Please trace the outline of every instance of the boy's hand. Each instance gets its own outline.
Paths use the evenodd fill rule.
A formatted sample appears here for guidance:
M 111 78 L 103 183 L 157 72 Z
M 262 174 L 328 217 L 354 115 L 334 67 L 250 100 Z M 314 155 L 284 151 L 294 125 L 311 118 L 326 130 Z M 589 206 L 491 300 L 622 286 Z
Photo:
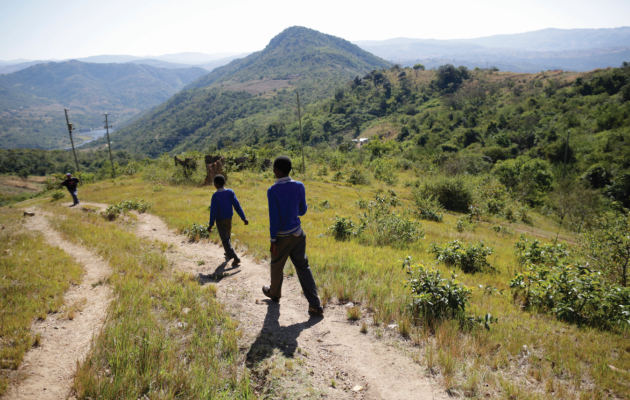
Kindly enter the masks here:
M 209 233 L 213 231 L 212 230 L 213 226 L 208 226 L 207 230 Z
M 272 255 L 273 256 L 277 255 L 276 247 L 276 243 L 274 242 L 272 242 L 270 247 L 270 251 Z
M 249 223 L 249 222 L 246 218 L 244 221 L 244 225 L 248 225 Z

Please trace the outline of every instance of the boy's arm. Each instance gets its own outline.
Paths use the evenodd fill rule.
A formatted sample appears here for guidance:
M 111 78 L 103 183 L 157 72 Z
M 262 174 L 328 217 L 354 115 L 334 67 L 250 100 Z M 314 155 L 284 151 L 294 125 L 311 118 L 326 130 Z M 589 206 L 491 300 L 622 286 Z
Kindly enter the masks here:
M 232 198 L 232 204 L 237 213 L 243 221 L 247 221 L 247 219 L 237 198 L 234 192 L 233 191 Z
M 306 214 L 308 208 L 307 205 L 305 197 L 305 188 L 303 184 L 302 184 L 300 189 L 301 189 L 300 197 L 299 210 L 298 208 L 299 214 L 299 216 L 302 216 Z
M 211 200 L 210 210 L 210 214 L 209 227 L 215 226 L 214 225 L 216 219 L 218 206 L 218 202 L 216 199 L 214 193 Z
M 272 243 L 275 243 L 277 234 L 279 227 L 280 218 L 279 213 L 279 207 L 277 199 L 275 195 L 270 191 L 267 192 L 269 213 L 270 227 L 270 239 Z

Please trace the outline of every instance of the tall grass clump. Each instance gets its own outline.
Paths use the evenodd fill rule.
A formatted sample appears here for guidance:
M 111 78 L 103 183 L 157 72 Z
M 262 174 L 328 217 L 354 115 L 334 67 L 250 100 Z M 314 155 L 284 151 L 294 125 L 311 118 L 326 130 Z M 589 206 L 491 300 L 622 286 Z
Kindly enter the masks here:
M 360 235 L 365 239 L 379 245 L 403 246 L 407 244 L 412 243 L 424 237 L 424 231 L 419 223 L 408 218 L 409 212 L 397 213 L 394 211 L 401 203 L 396 196 L 386 195 L 382 196 L 376 195 L 374 199 L 368 203 L 367 207 L 365 212 L 359 214 L 360 223 L 359 230 Z
M 433 243 L 428 251 L 435 256 L 436 260 L 450 266 L 454 266 L 460 268 L 463 272 L 468 273 L 485 272 L 493 270 L 492 266 L 488 263 L 487 258 L 493 252 L 492 248 L 485 246 L 483 242 L 475 244 L 468 244 L 455 240 L 443 246 Z
M 63 304 L 65 291 L 72 285 L 80 284 L 83 271 L 82 266 L 74 261 L 72 257 L 57 247 L 48 246 L 41 234 L 28 231 L 23 225 L 20 211 L 9 208 L 0 208 L 0 277 L 0 349 L 0 395 L 6 391 L 11 371 L 16 371 L 23 359 L 24 355 L 34 344 L 35 337 L 29 328 L 34 318 L 45 319 L 49 313 L 58 312 Z
M 247 371 L 242 367 L 237 344 L 239 333 L 237 325 L 214 296 L 214 286 L 201 286 L 193 277 L 172 270 L 164 253 L 168 247 L 140 239 L 133 233 L 88 213 L 70 218 L 70 210 L 57 210 L 61 215 L 53 221 L 55 227 L 71 241 L 88 247 L 108 261 L 114 271 L 110 279 L 115 296 L 108 313 L 107 324 L 95 339 L 92 350 L 85 360 L 79 363 L 73 386 L 78 398 L 118 399 L 123 398 L 177 398 L 188 399 L 211 398 L 252 398 Z

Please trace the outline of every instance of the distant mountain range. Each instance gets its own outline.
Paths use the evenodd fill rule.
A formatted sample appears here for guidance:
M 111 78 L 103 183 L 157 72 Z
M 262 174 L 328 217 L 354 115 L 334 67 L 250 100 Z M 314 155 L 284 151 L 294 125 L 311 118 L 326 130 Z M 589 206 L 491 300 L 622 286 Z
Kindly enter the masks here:
M 466 66 L 470 68 L 496 66 L 503 70 L 509 70 L 515 72 L 534 72 L 551 69 L 561 69 L 584 71 L 611 66 L 615 67 L 630 59 L 630 27 L 607 29 L 548 29 L 518 34 L 492 36 L 473 39 L 444 40 L 399 38 L 380 41 L 360 41 L 354 42 L 365 50 L 390 61 L 407 66 L 420 63 L 429 68 L 449 63 Z
M 391 67 L 390 63 L 365 51 L 346 40 L 302 27 L 290 27 L 274 37 L 264 49 L 220 67 L 192 82 L 182 91 L 150 112 L 116 132 L 112 138 L 115 149 L 122 148 L 155 156 L 166 152 L 192 148 L 203 149 L 211 145 L 225 146 L 232 142 L 247 140 L 256 141 L 258 136 L 265 133 L 257 130 L 261 125 L 273 124 L 271 135 L 282 135 L 286 125 L 295 120 L 295 90 L 299 91 L 304 110 L 319 99 L 332 95 L 336 89 L 358 75 L 362 76 L 373 70 Z M 92 142 L 90 146 L 103 145 L 103 140 Z
M 127 63 L 142 64 L 162 68 L 186 68 L 194 66 L 203 68 L 209 71 L 217 67 L 224 65 L 237 58 L 244 57 L 250 53 L 222 53 L 208 54 L 189 52 L 184 53 L 170 54 L 158 56 L 147 56 L 143 57 L 126 55 L 103 55 L 72 59 L 77 61 L 93 63 Z M 58 62 L 61 60 L 21 60 L 4 61 L 0 61 L 0 74 L 5 74 L 15 72 L 31 66 L 48 62 Z
M 0 75 L 0 148 L 56 148 L 66 144 L 67 133 L 63 108 L 70 108 L 72 121 L 80 131 L 101 126 L 102 113 L 107 112 L 112 113 L 112 122 L 119 123 L 147 109 L 162 103 L 189 83 L 208 72 L 204 69 L 196 67 L 177 69 L 167 69 L 132 63 L 118 64 L 103 64 L 68 61 L 39 64 L 11 74 Z

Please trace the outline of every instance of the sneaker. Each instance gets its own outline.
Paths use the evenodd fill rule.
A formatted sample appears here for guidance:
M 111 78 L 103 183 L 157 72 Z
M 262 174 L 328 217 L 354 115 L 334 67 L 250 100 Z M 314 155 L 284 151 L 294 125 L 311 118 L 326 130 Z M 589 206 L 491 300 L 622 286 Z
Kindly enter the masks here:
M 320 306 L 317 307 L 309 306 L 308 313 L 312 315 L 317 315 L 315 316 L 323 317 L 324 315 L 324 311 L 322 307 Z
M 239 266 L 241 262 L 242 261 L 238 258 L 235 258 L 232 263 L 232 266 L 235 267 Z
M 279 298 L 271 295 L 270 292 L 270 287 L 266 285 L 265 284 L 262 288 L 262 291 L 265 296 L 269 297 L 272 301 L 277 302 L 279 302 Z

